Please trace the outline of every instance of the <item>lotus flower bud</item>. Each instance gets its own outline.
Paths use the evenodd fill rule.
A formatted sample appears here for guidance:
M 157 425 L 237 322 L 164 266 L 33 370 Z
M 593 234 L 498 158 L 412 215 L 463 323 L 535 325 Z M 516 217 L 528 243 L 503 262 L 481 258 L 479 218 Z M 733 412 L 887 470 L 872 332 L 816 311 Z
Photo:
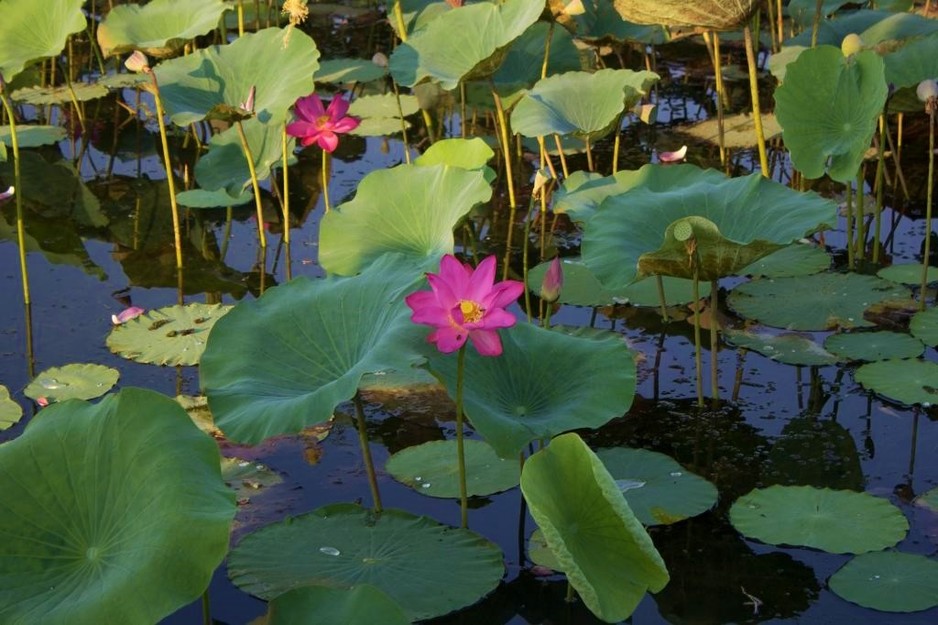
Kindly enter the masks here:
M 552 178 L 549 171 L 549 170 L 542 168 L 535 173 L 534 183 L 532 193 L 533 197 L 538 198 Z
M 551 303 L 556 302 L 559 298 L 563 283 L 563 276 L 562 265 L 559 257 L 555 257 L 551 262 L 541 284 L 540 293 L 541 298 L 547 302 Z
M 863 50 L 863 42 L 860 36 L 854 33 L 849 34 L 842 40 L 841 49 L 845 57 L 849 57 Z
M 143 52 L 136 50 L 126 59 L 124 64 L 127 69 L 133 72 L 140 73 L 138 72 L 148 73 L 150 70 L 148 58 Z
M 919 83 L 916 89 L 916 93 L 919 100 L 926 102 L 932 98 L 938 98 L 938 81 L 931 79 L 926 79 Z

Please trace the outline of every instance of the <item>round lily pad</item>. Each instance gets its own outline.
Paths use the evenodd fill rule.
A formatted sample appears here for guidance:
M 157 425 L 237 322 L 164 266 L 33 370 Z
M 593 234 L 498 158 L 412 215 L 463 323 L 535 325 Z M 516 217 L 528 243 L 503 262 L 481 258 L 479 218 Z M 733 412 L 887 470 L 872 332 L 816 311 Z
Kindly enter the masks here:
M 727 304 L 739 314 L 771 326 L 801 331 L 821 331 L 839 328 L 867 327 L 874 325 L 863 318 L 863 312 L 872 305 L 885 300 L 909 298 L 908 288 L 872 276 L 849 273 L 845 274 L 823 273 L 807 276 L 757 280 L 739 285 L 730 292 Z
M 18 403 L 11 399 L 8 389 L 4 386 L 0 385 L 0 431 L 5 430 L 14 425 L 19 421 L 23 413 L 22 408 Z
M 59 367 L 53 367 L 42 372 L 25 388 L 24 393 L 27 397 L 36 400 L 43 397 L 50 402 L 58 402 L 70 399 L 82 399 L 87 400 L 99 397 L 106 393 L 117 383 L 120 374 L 116 369 L 98 364 L 80 364 L 74 363 Z
M 854 378 L 866 388 L 893 400 L 910 405 L 916 404 L 931 405 L 938 402 L 938 364 L 919 360 L 903 360 L 891 359 L 865 364 L 857 369 Z
M 739 347 L 750 349 L 776 361 L 791 365 L 808 366 L 822 366 L 835 364 L 840 360 L 837 356 L 830 353 L 810 338 L 798 334 L 788 333 L 777 335 L 744 331 L 726 330 L 725 335 L 726 339 Z
M 919 339 L 928 346 L 938 346 L 938 308 L 932 308 L 915 314 L 910 321 L 910 330 L 913 336 Z
M 258 462 L 234 458 L 222 457 L 221 462 L 222 478 L 227 486 L 235 491 L 238 502 L 245 502 L 262 490 L 283 482 L 282 477 L 268 467 Z
M 177 305 L 151 311 L 113 328 L 106 341 L 108 348 L 114 353 L 137 362 L 164 365 L 195 365 L 199 362 L 210 332 L 216 321 L 233 307 L 219 304 L 212 305 L 195 303 L 182 306 Z
M 333 504 L 264 528 L 245 537 L 230 553 L 228 564 L 229 576 L 243 591 L 269 600 L 297 587 L 313 584 L 343 587 L 366 583 L 376 586 L 400 605 L 411 620 L 422 620 L 442 615 L 473 603 L 496 587 L 504 572 L 503 555 L 498 547 L 483 537 L 468 530 L 445 526 L 425 517 L 394 509 L 383 510 L 380 515 L 352 504 Z
M 411 621 L 405 614 L 399 605 L 384 592 L 371 584 L 361 584 L 348 589 L 322 586 L 308 586 L 295 589 L 279 596 L 270 603 L 268 616 L 265 625 L 373 625 L 377 623 L 384 625 L 410 625 Z
M 409 447 L 392 455 L 387 461 L 386 469 L 395 479 L 428 496 L 447 498 L 459 497 L 459 481 L 456 440 L 432 441 L 416 446 Z M 469 439 L 464 442 L 468 495 L 473 496 L 483 496 L 503 491 L 517 486 L 520 480 L 520 468 L 517 459 L 500 459 L 491 446 L 483 441 Z
M 643 449 L 619 448 L 600 449 L 596 454 L 614 479 L 636 517 L 645 525 L 672 524 L 707 511 L 715 505 L 718 497 L 717 489 L 713 484 L 683 467 L 676 461 L 665 454 Z
M 920 340 L 908 334 L 889 331 L 879 331 L 875 332 L 857 332 L 833 334 L 825 340 L 824 346 L 829 352 L 850 360 L 876 361 L 894 358 L 914 358 L 920 356 L 923 352 L 925 347 Z
M 770 544 L 813 547 L 830 553 L 862 553 L 891 547 L 904 538 L 908 529 L 908 522 L 900 510 L 886 500 L 863 493 L 843 490 L 821 489 L 808 486 L 775 486 L 754 490 L 735 501 L 730 511 L 730 520 L 733 526 L 745 536 Z
M 740 270 L 738 274 L 756 277 L 767 277 L 771 278 L 790 277 L 815 274 L 830 269 L 831 257 L 823 248 L 803 243 L 794 243 L 764 257 Z
M 917 286 L 921 284 L 922 270 L 922 264 L 916 264 L 907 263 L 892 265 L 879 270 L 877 276 L 890 281 L 902 284 Z M 938 282 L 938 268 L 929 265 L 926 278 L 928 283 Z
M 833 575 L 828 582 L 831 590 L 842 598 L 867 608 L 888 612 L 911 612 L 925 610 L 938 606 L 938 560 L 915 554 L 896 552 L 879 552 L 862 554 L 851 560 Z

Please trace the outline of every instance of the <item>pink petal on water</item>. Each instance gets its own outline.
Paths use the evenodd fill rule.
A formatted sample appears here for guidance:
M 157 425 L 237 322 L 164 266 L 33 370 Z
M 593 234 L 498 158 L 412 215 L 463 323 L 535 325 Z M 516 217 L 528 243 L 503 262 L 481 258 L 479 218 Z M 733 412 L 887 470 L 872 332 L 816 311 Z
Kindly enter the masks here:
M 41 397 L 36 398 L 36 403 L 41 407 L 45 407 L 49 405 L 49 400 L 45 397 Z
M 117 315 L 112 315 L 111 319 L 114 325 L 120 325 L 145 313 L 145 309 L 138 307 L 132 306 L 127 308 Z
M 685 159 L 687 151 L 687 146 L 685 145 L 680 148 L 679 150 L 671 152 L 659 152 L 658 157 L 660 162 L 667 163 L 679 162 Z

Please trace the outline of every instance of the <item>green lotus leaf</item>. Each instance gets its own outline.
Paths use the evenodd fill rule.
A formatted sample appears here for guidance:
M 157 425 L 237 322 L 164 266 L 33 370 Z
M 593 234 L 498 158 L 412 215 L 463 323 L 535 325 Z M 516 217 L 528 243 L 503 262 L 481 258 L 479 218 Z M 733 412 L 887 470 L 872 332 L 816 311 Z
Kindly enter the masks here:
M 654 168 L 644 167 L 638 170 L 622 170 L 610 176 L 601 176 L 591 172 L 574 171 L 553 195 L 553 212 L 566 214 L 573 220 L 580 223 L 588 222 L 605 199 L 609 197 L 621 194 L 633 188 L 648 183 L 654 184 L 659 170 Z M 722 179 L 718 173 L 711 170 L 705 170 L 714 181 Z
M 454 250 L 453 227 L 476 204 L 488 201 L 492 191 L 481 170 L 469 171 L 457 167 L 401 165 L 390 169 L 375 170 L 362 179 L 354 199 L 338 206 L 323 217 L 321 224 L 319 263 L 327 272 L 340 275 L 353 275 L 386 253 L 402 253 L 419 265 L 436 262 L 437 258 Z
M 413 358 L 411 345 L 418 342 L 421 329 L 409 321 L 409 311 L 402 299 L 402 290 L 410 289 L 416 280 L 416 268 L 387 256 L 357 277 L 310 281 L 302 277 L 267 291 L 258 300 L 242 302 L 226 315 L 213 331 L 200 364 L 201 383 L 218 427 L 232 440 L 253 445 L 277 434 L 292 433 L 330 419 L 337 404 L 353 398 L 363 374 L 390 369 L 408 369 Z
M 4 0 L 0 5 L 0 74 L 8 84 L 32 61 L 57 55 L 62 51 L 70 34 L 85 30 L 88 24 L 82 10 L 84 0 L 51 0 L 40 2 L 33 0 Z
M 915 503 L 919 506 L 923 507 L 933 512 L 938 513 L 938 487 L 935 487 L 916 498 Z
M 784 83 L 775 91 L 776 115 L 783 129 L 783 136 L 794 166 L 808 178 L 819 178 L 827 172 L 833 179 L 844 182 L 854 179 L 869 145 L 888 93 L 882 58 L 873 51 L 867 50 L 846 58 L 838 47 L 819 46 L 805 51 L 787 67 Z
M 808 337 L 802 336 L 797 334 L 785 333 L 779 335 L 727 329 L 724 334 L 728 341 L 737 346 L 752 350 L 774 360 L 787 364 L 803 366 L 822 366 L 835 364 L 840 360 L 837 356 L 830 353 Z
M 283 482 L 283 478 L 268 467 L 260 463 L 236 458 L 222 457 L 221 462 L 221 472 L 222 478 L 226 485 L 234 491 L 238 502 L 243 503 L 264 489 L 274 486 Z
M 360 584 L 347 589 L 322 586 L 309 586 L 296 588 L 275 598 L 270 604 L 266 625 L 374 625 L 378 623 L 385 625 L 410 625 L 411 621 L 397 603 L 377 587 L 370 584 Z
M 570 582 L 593 613 L 605 622 L 615 622 L 629 617 L 647 590 L 658 592 L 669 582 L 668 572 L 650 537 L 632 511 L 615 482 L 600 460 L 574 432 L 556 437 L 548 446 L 530 457 L 525 463 L 522 473 L 521 488 L 531 514 Z
M 493 151 L 483 139 L 476 137 L 471 139 L 457 138 L 450 138 L 439 140 L 432 144 L 425 152 L 415 159 L 414 163 L 421 166 L 446 165 L 473 170 L 485 167 L 494 155 Z
M 887 10 L 858 10 L 840 16 L 832 20 L 822 20 L 819 26 L 817 37 L 817 44 L 839 46 L 844 38 L 849 34 L 854 33 L 860 36 L 865 46 L 874 46 L 883 42 L 907 40 L 917 37 L 930 35 L 938 30 L 938 26 L 929 18 L 909 12 L 895 12 Z M 812 33 L 810 27 L 794 38 L 785 41 L 787 45 L 811 46 Z
M 30 148 L 54 144 L 66 137 L 66 132 L 64 128 L 59 126 L 25 126 L 21 125 L 17 127 L 17 138 L 19 148 Z M 10 126 L 0 126 L 0 140 L 4 145 L 12 147 L 12 139 Z
M 672 458 L 664 454 L 643 449 L 619 448 L 600 449 L 596 454 L 616 482 L 635 516 L 645 525 L 672 524 L 703 513 L 712 508 L 717 502 L 718 494 L 716 487 L 708 481 L 689 471 Z
M 877 271 L 876 275 L 881 278 L 901 284 L 917 286 L 921 284 L 922 270 L 922 265 L 918 263 L 901 263 L 888 266 Z M 928 283 L 938 282 L 938 267 L 929 266 L 927 270 L 927 274 L 926 278 Z
M 833 334 L 826 339 L 824 345 L 825 349 L 834 354 L 855 361 L 874 361 L 898 358 L 915 358 L 921 355 L 925 347 L 921 341 L 914 337 L 904 333 L 884 331 L 874 332 L 857 332 Z
M 542 531 L 538 527 L 532 533 L 528 541 L 528 555 L 532 562 L 537 565 L 549 568 L 555 571 L 562 572 L 562 565 L 557 559 L 549 547 Z
M 439 16 L 456 8 L 447 2 L 440 0 L 399 0 L 405 29 L 405 34 L 401 33 L 400 27 L 396 19 L 390 19 L 389 22 L 395 32 L 402 40 L 407 38 L 413 33 L 421 29 Z
M 864 607 L 885 612 L 912 612 L 930 609 L 938 605 L 938 560 L 915 554 L 896 552 L 864 553 L 851 560 L 833 575 L 828 582 L 830 589 L 841 598 Z
M 230 524 L 235 512 L 234 497 L 220 479 L 218 450 L 215 442 L 197 429 L 176 402 L 150 390 L 127 388 L 93 405 L 77 400 L 51 405 L 32 421 L 22 435 L 0 447 L 0 532 L 9 539 L 0 542 L 0 622 L 87 625 L 106 623 L 152 624 L 198 598 L 208 586 L 212 574 L 227 552 Z
M 613 3 L 607 0 L 587 0 L 582 3 L 584 11 L 582 14 L 572 16 L 572 24 L 563 23 L 568 28 L 573 28 L 578 38 L 592 42 L 600 41 L 604 42 L 610 39 L 620 42 L 637 42 L 656 45 L 668 42 L 671 38 L 665 26 L 657 24 L 636 24 L 625 20 L 616 11 Z
M 916 87 L 922 80 L 933 79 L 938 75 L 938 61 L 935 57 L 934 51 L 938 45 L 938 32 L 930 35 L 913 39 L 894 52 L 884 56 L 886 80 L 897 89 L 908 87 Z
M 628 411 L 634 395 L 636 380 L 633 356 L 619 334 L 606 333 L 593 337 L 575 336 L 522 323 L 500 332 L 504 353 L 496 358 L 481 356 L 471 348 L 467 353 L 464 392 L 465 411 L 477 432 L 504 458 L 514 458 L 531 441 L 579 428 L 597 428 Z M 456 383 L 456 358 L 432 352 L 428 356 L 430 369 L 442 379 L 453 397 Z
M 217 320 L 226 314 L 233 307 L 219 304 L 211 305 L 194 303 L 183 306 L 176 305 L 150 311 L 113 328 L 107 338 L 106 344 L 111 351 L 136 362 L 164 365 L 194 365 L 198 364 L 211 331 Z
M 757 7 L 755 0 L 739 0 L 732 2 L 721 0 L 706 0 L 695 2 L 686 2 L 682 0 L 613 0 L 614 7 L 622 19 L 640 24 L 692 25 L 711 30 L 730 30 L 735 29 L 746 21 Z
M 727 115 L 723 121 L 723 146 L 732 149 L 750 148 L 757 144 L 757 136 L 755 132 L 755 121 L 752 115 L 748 113 L 741 113 L 734 115 Z M 695 139 L 717 145 L 719 144 L 719 119 L 711 118 L 685 127 L 681 126 L 675 128 L 675 133 L 679 135 L 686 135 Z M 781 134 L 782 130 L 774 114 L 762 114 L 763 137 L 768 140 Z
M 604 200 L 583 231 L 582 259 L 607 289 L 618 289 L 646 276 L 660 274 L 693 279 L 694 267 L 688 260 L 687 243 L 674 235 L 688 228 L 695 238 L 700 280 L 715 280 L 738 272 L 753 262 L 803 237 L 807 233 L 836 223 L 836 204 L 813 194 L 799 193 L 756 174 L 731 179 L 713 170 L 702 170 L 692 165 L 645 165 L 633 180 L 639 184 Z
M 908 529 L 908 522 L 900 510 L 886 500 L 864 493 L 842 490 L 821 489 L 808 486 L 775 486 L 754 490 L 735 501 L 730 511 L 730 521 L 737 531 L 750 538 L 774 545 L 806 546 L 831 553 L 862 553 L 891 547 L 904 538 Z
M 581 69 L 580 54 L 569 32 L 564 29 L 554 29 L 548 22 L 538 21 L 533 24 L 517 39 L 511 44 L 503 62 L 492 77 L 496 90 L 503 96 L 532 86 L 541 79 L 547 35 L 552 32 L 551 37 L 547 69 L 548 75 Z
M 256 93 L 255 100 L 256 123 L 265 123 L 275 128 L 279 145 L 280 126 L 287 120 L 290 108 L 298 98 L 313 91 L 313 74 L 318 70 L 320 53 L 312 39 L 301 31 L 293 30 L 286 45 L 284 41 L 285 29 L 267 28 L 255 33 L 248 33 L 228 45 L 208 47 L 186 56 L 164 61 L 154 68 L 160 87 L 160 93 L 165 109 L 175 124 L 183 126 L 202 120 L 218 103 L 234 106 L 245 101 L 253 87 Z M 246 122 L 245 131 L 252 122 Z
M 855 379 L 866 388 L 895 401 L 910 405 L 919 404 L 928 406 L 938 403 L 938 364 L 919 360 L 901 360 L 891 359 L 865 364 L 858 368 L 854 375 Z
M 118 381 L 120 374 L 116 369 L 98 364 L 83 364 L 73 363 L 60 367 L 53 367 L 42 372 L 33 379 L 23 391 L 26 396 L 35 400 L 43 398 L 51 402 L 60 402 L 70 399 L 90 400 L 101 396 L 108 392 Z
M 817 9 L 817 5 L 816 0 L 791 0 L 787 8 L 789 17 L 802 28 L 811 28 Z M 822 21 L 836 12 L 843 6 L 849 3 L 849 0 L 822 0 L 821 7 L 821 17 Z
M 160 58 L 172 55 L 190 40 L 214 30 L 218 26 L 219 20 L 226 7 L 222 0 L 155 0 L 145 5 L 118 5 L 109 11 L 97 29 L 97 40 L 105 57 L 140 50 L 148 55 Z
M 388 71 L 387 67 L 379 65 L 370 60 L 354 58 L 342 58 L 323 61 L 315 77 L 317 82 L 329 84 L 361 83 L 376 80 L 387 75 Z
M 246 191 L 237 196 L 230 195 L 224 188 L 213 191 L 209 191 L 202 189 L 193 189 L 178 193 L 176 197 L 178 203 L 183 206 L 190 208 L 212 208 L 241 206 L 253 200 L 253 195 L 251 191 Z
M 544 9 L 544 0 L 507 0 L 502 3 L 482 2 L 461 7 L 458 11 L 444 12 L 411 35 L 407 40 L 395 49 L 389 60 L 391 75 L 398 84 L 411 87 L 427 78 L 438 83 L 446 90 L 456 89 L 460 81 L 490 76 L 498 67 L 503 57 L 505 47 L 523 34 L 526 29 L 537 20 Z
M 874 304 L 893 299 L 904 299 L 909 297 L 909 289 L 875 277 L 853 273 L 845 274 L 824 273 L 807 276 L 772 279 L 763 279 L 741 284 L 730 291 L 728 305 L 743 317 L 757 320 L 766 325 L 798 331 L 822 331 L 840 328 L 868 327 L 874 325 L 863 317 L 864 311 Z
M 392 455 L 387 461 L 386 470 L 394 478 L 422 494 L 434 497 L 455 498 L 460 497 L 456 440 L 432 441 L 416 446 L 408 447 Z M 520 476 L 518 459 L 500 459 L 491 447 L 483 441 L 468 439 L 464 441 L 468 496 L 484 496 L 507 490 L 518 485 Z
M 541 80 L 521 98 L 511 114 L 511 125 L 513 130 L 524 136 L 535 137 L 556 134 L 575 134 L 582 137 L 599 138 L 611 131 L 622 113 L 632 108 L 659 78 L 657 74 L 647 71 L 604 69 L 594 73 L 575 71 L 554 75 Z
M 272 599 L 292 589 L 313 584 L 344 588 L 364 583 L 374 585 L 400 605 L 410 620 L 422 620 L 442 615 L 473 603 L 496 587 L 504 572 L 503 555 L 498 547 L 483 537 L 468 530 L 444 526 L 428 518 L 392 508 L 377 514 L 353 504 L 333 504 L 264 528 L 245 537 L 230 553 L 227 569 L 232 582 L 246 592 L 267 599 Z
M 350 133 L 359 136 L 381 136 L 399 133 L 405 124 L 409 127 L 410 123 L 402 119 L 401 112 L 406 116 L 411 115 L 419 111 L 418 97 L 411 95 L 400 95 L 400 110 L 397 97 L 392 93 L 387 94 L 362 96 L 352 101 L 348 113 L 361 119 L 361 124 Z
M 800 243 L 794 243 L 768 255 L 740 270 L 738 274 L 756 277 L 767 277 L 771 278 L 803 276 L 822 272 L 830 268 L 831 262 L 831 257 L 825 250 L 818 246 Z
M 3 431 L 15 425 L 21 418 L 23 413 L 22 408 L 17 402 L 11 399 L 8 388 L 0 384 L 0 431 Z
M 916 313 L 912 318 L 909 325 L 911 333 L 925 344 L 932 347 L 938 346 L 938 308 L 931 308 L 924 311 Z

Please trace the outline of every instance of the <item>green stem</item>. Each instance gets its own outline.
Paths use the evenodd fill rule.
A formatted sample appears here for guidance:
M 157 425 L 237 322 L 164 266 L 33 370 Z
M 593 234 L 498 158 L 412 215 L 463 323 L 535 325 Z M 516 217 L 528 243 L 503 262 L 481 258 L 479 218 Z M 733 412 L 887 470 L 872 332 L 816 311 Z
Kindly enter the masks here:
M 928 104 L 929 120 L 929 162 L 927 182 L 926 217 L 926 223 L 923 256 L 923 264 L 921 281 L 919 309 L 924 312 L 926 305 L 926 298 L 927 276 L 929 266 L 931 234 L 931 228 L 933 201 L 934 171 L 935 131 L 935 111 L 937 103 L 933 97 Z
M 329 182 L 329 153 L 323 148 L 322 155 L 322 161 L 321 174 L 322 178 L 321 183 L 324 202 L 324 209 L 326 213 L 330 212 L 331 208 L 328 188 Z
M 693 290 L 694 312 L 693 318 L 694 322 L 695 359 L 697 403 L 698 407 L 704 407 L 703 385 L 702 372 L 702 351 L 701 338 L 700 317 L 699 268 L 696 256 L 694 252 Z
M 875 264 L 879 263 L 879 254 L 881 231 L 881 222 L 882 212 L 884 208 L 884 201 L 885 173 L 886 119 L 885 114 L 881 114 L 879 120 L 879 148 L 877 162 L 877 167 L 875 177 L 876 199 L 876 207 L 874 221 L 873 245 L 872 262 Z
M 666 324 L 669 322 L 669 318 L 667 310 L 666 296 L 664 287 L 662 274 L 657 274 L 655 277 L 657 290 L 659 299 L 660 310 L 662 318 L 662 322 Z
M 202 596 L 202 619 L 203 625 L 212 625 L 212 621 L 210 605 L 209 589 L 207 587 Z
M 753 39 L 751 27 L 747 24 L 744 28 L 745 51 L 747 58 L 754 124 L 758 147 L 761 168 L 763 177 L 769 177 L 770 173 L 768 163 L 765 138 L 761 116 L 761 107 L 759 101 L 758 81 Z
M 457 460 L 458 464 L 460 499 L 461 528 L 468 528 L 468 498 L 467 491 L 463 425 L 464 418 L 463 409 L 463 398 L 465 371 L 465 356 L 467 344 L 465 342 L 459 350 L 457 358 L 456 411 Z
M 167 177 L 167 182 L 171 204 L 174 233 L 174 240 L 176 255 L 176 270 L 182 270 L 183 266 L 180 222 L 178 206 L 176 200 L 174 176 L 172 168 L 166 128 L 164 118 L 165 114 L 159 91 L 159 87 L 155 73 L 151 71 L 149 73 L 152 79 L 153 92 L 156 108 L 156 115 L 158 123 Z
M 363 401 L 359 392 L 356 392 L 354 399 L 357 429 L 362 453 L 371 492 L 374 511 L 380 513 L 383 509 L 380 494 L 378 487 L 376 473 L 367 436 L 366 422 Z
M 865 247 L 866 234 L 864 225 L 865 223 L 865 194 L 864 190 L 865 182 L 865 177 L 864 172 L 865 168 L 862 164 L 857 174 L 857 193 L 856 197 L 857 205 L 857 229 L 855 253 L 858 261 L 863 261 L 865 258 Z
M 511 244 L 513 229 L 517 208 L 509 140 L 507 120 L 501 99 L 493 84 L 491 90 L 496 109 L 498 123 L 507 181 L 510 211 L 506 239 L 506 253 L 503 271 L 502 280 L 507 279 L 510 265 Z
M 255 201 L 256 215 L 259 242 L 262 249 L 266 249 L 266 236 L 264 230 L 262 200 L 252 152 L 242 125 L 241 120 L 237 120 L 236 124 L 241 142 L 244 155 L 249 169 Z
M 405 163 L 410 164 L 411 160 L 407 130 L 407 122 L 404 118 L 404 115 L 397 84 L 393 81 L 391 81 L 392 87 L 394 93 L 398 111 L 401 120 L 402 138 L 404 153 Z M 463 131 L 463 136 L 465 136 L 465 131 Z
M 0 75 L 0 100 L 9 120 L 14 166 L 14 198 L 16 209 L 16 223 L 18 250 L 21 273 L 21 279 L 24 305 L 30 307 L 31 299 L 28 276 L 24 220 L 24 213 L 22 204 L 23 192 L 21 180 L 21 175 L 18 138 L 16 128 L 15 114 L 5 92 L 5 83 Z
M 283 189 L 282 198 L 283 232 L 283 241 L 288 247 L 290 243 L 290 222 L 289 199 L 288 155 L 288 137 L 286 131 L 286 126 L 284 126 L 281 133 Z
M 848 256 L 848 270 L 853 270 L 855 261 L 854 256 L 854 242 L 853 244 L 854 234 L 853 207 L 853 198 L 852 183 L 848 180 L 846 184 L 846 244 Z
M 714 407 L 718 407 L 719 399 L 718 361 L 719 349 L 719 323 L 717 318 L 718 296 L 719 286 L 717 280 L 711 280 L 710 322 L 711 364 L 711 391 Z

